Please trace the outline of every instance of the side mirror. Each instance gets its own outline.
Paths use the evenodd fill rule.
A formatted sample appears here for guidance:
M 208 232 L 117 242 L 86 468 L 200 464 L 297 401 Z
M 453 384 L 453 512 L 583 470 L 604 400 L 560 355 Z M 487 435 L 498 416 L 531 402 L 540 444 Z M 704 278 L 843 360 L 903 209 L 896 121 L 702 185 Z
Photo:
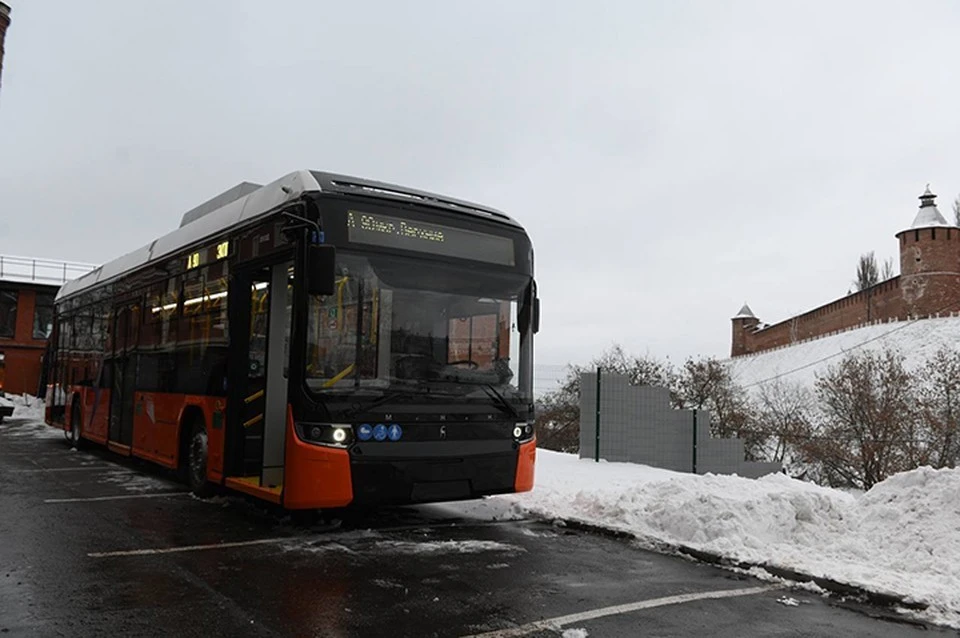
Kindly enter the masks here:
M 335 294 L 335 261 L 336 251 L 334 246 L 326 244 L 310 244 L 307 248 L 305 277 L 307 290 L 310 294 L 323 296 Z

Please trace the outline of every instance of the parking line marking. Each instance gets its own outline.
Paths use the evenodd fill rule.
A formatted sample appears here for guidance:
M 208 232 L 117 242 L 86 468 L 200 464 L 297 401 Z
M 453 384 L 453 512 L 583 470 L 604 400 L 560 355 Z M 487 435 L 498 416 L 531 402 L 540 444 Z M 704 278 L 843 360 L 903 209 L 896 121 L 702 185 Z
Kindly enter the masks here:
M 90 471 L 115 470 L 128 471 L 118 466 L 108 465 L 92 467 L 91 466 L 73 467 L 51 468 L 19 469 L 6 470 L 11 473 L 31 473 L 52 472 L 75 471 Z
M 11 452 L 4 450 L 0 450 L 0 457 L 18 457 L 23 456 L 34 457 L 55 456 L 65 458 L 96 458 L 95 456 L 82 453 L 78 454 L 67 451 L 59 452 Z
M 159 498 L 181 496 L 191 493 L 187 491 L 178 491 L 177 492 L 147 493 L 93 497 L 62 498 L 45 499 L 43 503 L 51 504 L 109 501 L 130 499 L 149 498 Z
M 781 588 L 781 585 L 773 585 L 686 594 L 677 595 L 613 606 L 537 621 L 516 627 L 467 636 L 464 638 L 511 638 L 528 635 L 535 632 L 556 630 L 563 626 L 609 616 L 629 613 L 640 610 L 704 600 L 719 599 L 753 595 Z
M 157 548 L 103 552 L 95 552 L 87 553 L 87 557 L 98 558 L 151 555 L 197 551 L 241 547 L 265 544 L 274 544 L 294 540 L 302 539 L 302 537 L 288 536 L 233 542 L 229 542 L 162 548 Z

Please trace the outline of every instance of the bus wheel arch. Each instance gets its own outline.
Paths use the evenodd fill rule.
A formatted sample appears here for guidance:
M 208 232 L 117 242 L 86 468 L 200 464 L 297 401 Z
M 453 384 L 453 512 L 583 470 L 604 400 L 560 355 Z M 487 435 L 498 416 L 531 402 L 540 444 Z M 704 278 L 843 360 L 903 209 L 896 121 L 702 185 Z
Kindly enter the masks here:
M 202 409 L 197 406 L 187 406 L 184 410 L 180 421 L 179 436 L 179 450 L 178 467 L 181 480 L 186 483 L 197 496 L 210 496 L 213 491 L 213 485 L 207 480 L 207 467 L 209 451 L 206 421 Z

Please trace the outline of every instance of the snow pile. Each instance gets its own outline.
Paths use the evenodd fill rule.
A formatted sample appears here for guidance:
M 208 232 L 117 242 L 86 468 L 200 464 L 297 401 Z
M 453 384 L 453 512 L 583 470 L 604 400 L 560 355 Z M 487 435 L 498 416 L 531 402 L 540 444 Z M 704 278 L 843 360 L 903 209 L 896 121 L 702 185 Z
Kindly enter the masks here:
M 779 376 L 784 384 L 798 384 L 812 388 L 818 373 L 822 374 L 829 366 L 838 364 L 845 353 L 851 350 L 861 351 L 878 351 L 889 347 L 898 350 L 905 358 L 905 364 L 908 369 L 920 368 L 941 347 L 955 348 L 960 341 L 960 317 L 947 317 L 913 321 L 895 322 L 873 325 L 778 349 L 726 360 L 736 383 L 756 390 L 757 384 Z
M 14 406 L 14 412 L 11 418 L 25 419 L 43 422 L 45 417 L 45 400 L 27 395 L 9 397 Z
M 44 421 L 45 406 L 43 400 L 28 396 L 6 395 L 5 401 L 14 406 L 14 411 L 12 416 L 0 423 L 0 430 L 5 436 L 13 438 L 23 437 L 40 438 L 64 438 L 64 432 L 60 429 L 48 426 Z
M 596 463 L 569 455 L 539 450 L 535 491 L 506 497 L 521 512 L 549 518 L 572 519 L 634 534 L 652 546 L 659 544 L 681 545 L 741 561 L 787 568 L 927 604 L 926 619 L 960 628 L 960 490 L 960 470 L 922 468 L 897 475 L 858 496 L 773 474 L 756 480 L 726 475 L 690 475 L 625 463 Z

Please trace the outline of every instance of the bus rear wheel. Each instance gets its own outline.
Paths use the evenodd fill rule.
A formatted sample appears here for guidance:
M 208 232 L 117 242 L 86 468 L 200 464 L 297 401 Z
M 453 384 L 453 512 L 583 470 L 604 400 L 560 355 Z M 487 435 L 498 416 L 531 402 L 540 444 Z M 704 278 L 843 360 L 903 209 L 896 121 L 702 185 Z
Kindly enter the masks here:
M 79 402 L 75 401 L 72 405 L 69 438 L 69 442 L 72 448 L 80 448 L 82 439 L 81 434 L 82 411 Z
M 208 436 L 202 420 L 197 419 L 189 431 L 189 438 L 186 442 L 186 457 L 182 462 L 183 475 L 192 492 L 199 497 L 206 497 L 213 494 L 213 486 L 207 479 Z

